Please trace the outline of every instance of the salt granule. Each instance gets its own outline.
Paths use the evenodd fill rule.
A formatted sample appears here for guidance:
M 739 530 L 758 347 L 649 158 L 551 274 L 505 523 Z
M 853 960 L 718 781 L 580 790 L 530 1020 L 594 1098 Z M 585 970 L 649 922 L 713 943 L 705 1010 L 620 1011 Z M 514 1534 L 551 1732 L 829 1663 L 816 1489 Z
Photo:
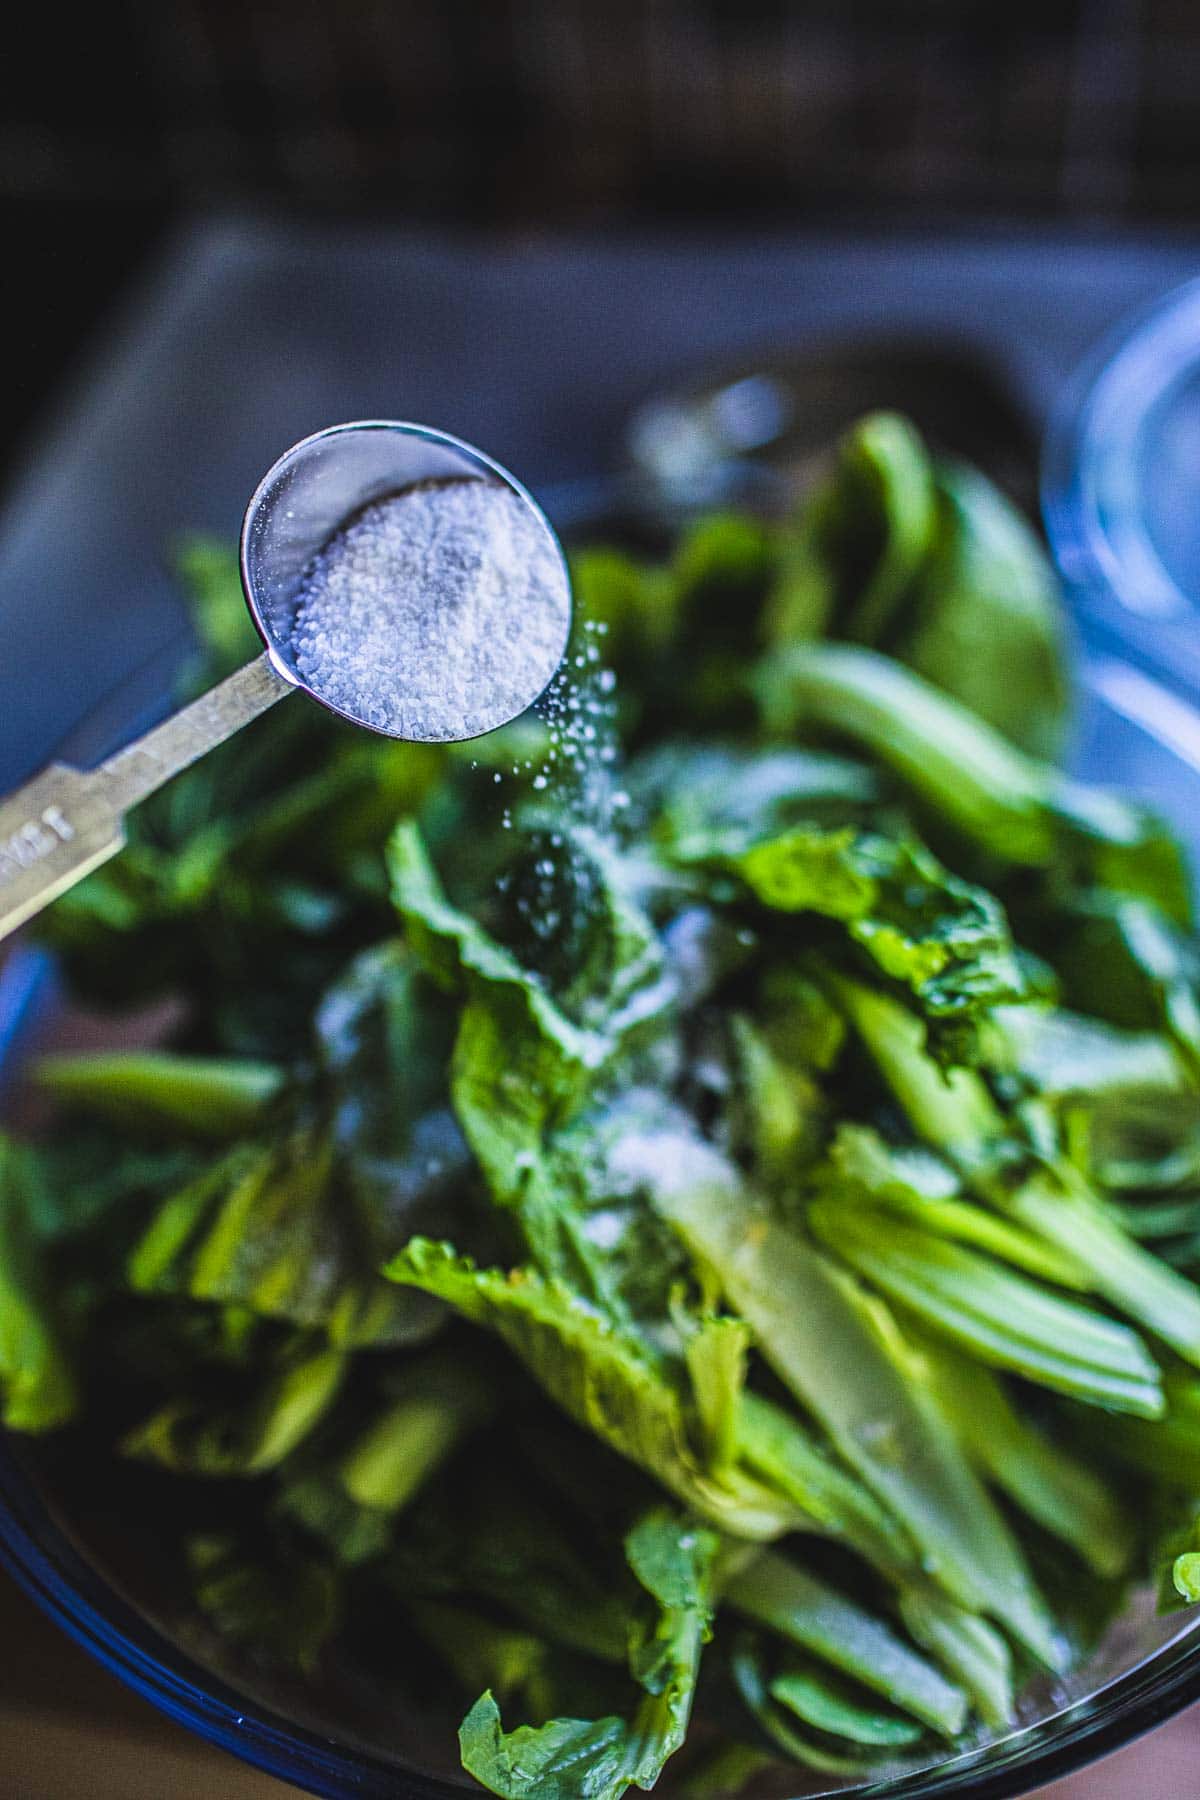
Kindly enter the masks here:
M 411 741 L 446 742 L 481 735 L 517 716 L 538 698 L 562 660 L 570 624 L 570 596 L 565 570 L 551 534 L 522 497 L 495 479 L 467 478 L 422 483 L 369 504 L 332 538 L 306 571 L 291 637 L 297 670 L 315 694 L 365 725 Z

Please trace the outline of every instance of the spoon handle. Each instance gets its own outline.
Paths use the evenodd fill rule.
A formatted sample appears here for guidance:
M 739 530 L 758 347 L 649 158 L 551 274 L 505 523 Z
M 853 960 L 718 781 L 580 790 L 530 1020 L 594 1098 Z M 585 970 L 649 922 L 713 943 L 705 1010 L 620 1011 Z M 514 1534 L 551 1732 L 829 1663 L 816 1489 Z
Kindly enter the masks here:
M 125 841 L 124 814 L 175 775 L 295 689 L 276 672 L 265 653 L 89 771 L 53 763 L 0 804 L 0 940 L 121 849 Z

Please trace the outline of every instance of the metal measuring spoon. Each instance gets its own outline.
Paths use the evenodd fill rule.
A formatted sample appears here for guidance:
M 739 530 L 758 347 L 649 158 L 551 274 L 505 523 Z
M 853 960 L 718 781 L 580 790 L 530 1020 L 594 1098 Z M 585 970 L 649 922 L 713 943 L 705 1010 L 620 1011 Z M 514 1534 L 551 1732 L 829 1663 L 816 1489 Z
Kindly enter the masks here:
M 471 723 L 458 732 L 439 730 L 437 742 L 460 741 L 507 723 L 535 701 L 554 675 L 566 648 L 572 602 L 566 565 L 551 527 L 529 494 L 509 473 L 475 448 L 445 433 L 409 422 L 368 421 L 332 427 L 298 442 L 274 464 L 251 497 L 241 532 L 240 565 L 246 604 L 266 648 L 262 655 L 90 771 L 55 762 L 0 804 L 0 938 L 8 935 L 124 846 L 124 814 L 163 784 L 297 688 L 328 710 L 367 729 L 416 742 L 419 731 L 393 732 L 330 701 L 305 680 L 297 665 L 293 631 L 310 567 L 343 526 L 364 508 L 425 482 L 479 480 L 498 483 L 519 499 L 550 553 L 538 563 L 551 574 L 553 619 L 561 622 L 561 641 L 544 638 L 542 660 L 524 667 L 528 692 L 507 692 L 499 710 L 479 696 Z

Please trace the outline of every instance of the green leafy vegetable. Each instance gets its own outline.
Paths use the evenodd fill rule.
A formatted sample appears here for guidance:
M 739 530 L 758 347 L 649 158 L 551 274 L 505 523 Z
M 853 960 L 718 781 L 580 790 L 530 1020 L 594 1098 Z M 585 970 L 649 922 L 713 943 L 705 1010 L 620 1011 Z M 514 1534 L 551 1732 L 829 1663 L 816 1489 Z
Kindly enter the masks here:
M 201 1402 L 178 1401 L 167 1405 L 128 1434 L 122 1447 L 127 1455 L 159 1464 L 172 1472 L 224 1478 L 257 1476 L 277 1468 L 311 1433 L 333 1406 L 345 1372 L 345 1356 L 333 1350 L 322 1349 L 288 1360 L 250 1399 L 213 1412 Z
M 631 1146 L 631 1168 L 642 1158 L 655 1203 L 719 1280 L 728 1299 L 751 1326 L 759 1350 L 803 1404 L 813 1411 L 846 1461 L 894 1514 L 920 1548 L 927 1565 L 955 1597 L 1004 1621 L 1034 1654 L 1053 1667 L 1058 1656 L 1047 1616 L 1015 1542 L 978 1483 L 943 1418 L 901 1364 L 880 1308 L 867 1308 L 811 1246 L 763 1213 L 747 1212 L 747 1196 L 727 1165 L 700 1143 Z
M 1049 755 L 1059 748 L 1066 698 L 1061 659 L 1061 633 L 1054 577 L 1031 529 L 991 484 L 965 465 L 934 459 L 911 423 L 897 415 L 877 412 L 856 424 L 839 443 L 833 470 L 808 499 L 783 559 L 772 604 L 772 635 L 781 644 L 819 635 L 843 637 L 889 652 L 1027 750 Z
M 360 1735 L 374 1706 L 431 1723 L 455 1707 L 467 1774 L 513 1800 L 607 1800 L 653 1785 L 682 1744 L 682 1792 L 729 1795 L 780 1760 L 827 1784 L 879 1783 L 1012 1729 L 1035 1667 L 1078 1683 L 1135 1584 L 1154 1581 L 1168 1610 L 1200 1594 L 1200 966 L 1183 854 L 1163 824 L 1134 800 L 1078 783 L 1055 765 L 1066 702 L 1054 581 L 1030 528 L 983 478 L 930 448 L 905 419 L 876 413 L 852 428 L 807 491 L 766 519 L 733 510 L 573 555 L 580 614 L 567 660 L 541 710 L 480 742 L 444 750 L 371 739 L 299 705 L 266 717 L 136 809 L 126 852 L 62 899 L 41 926 L 73 996 L 122 1016 L 103 1051 L 46 1057 L 12 1093 L 30 1139 L 0 1138 L 0 1418 L 9 1430 L 63 1433 L 53 1463 L 98 1486 L 115 1455 L 122 1505 L 159 1551 L 162 1605 L 191 1583 L 186 1632 L 237 1679 L 276 1666 L 352 1700 Z M 235 555 L 199 539 L 182 548 L 199 640 L 183 686 L 199 694 L 250 653 Z
M 856 831 L 852 827 L 826 831 L 800 827 L 721 860 L 767 908 L 780 913 L 815 913 L 845 925 L 848 936 L 884 977 L 908 987 L 936 1032 L 947 1061 L 963 1061 L 971 1057 L 971 1039 L 962 1029 L 967 1021 L 1004 1002 L 1023 997 L 1025 984 L 1002 909 L 991 895 L 952 876 L 920 844 Z
M 1200 1603 L 1200 1532 L 1195 1523 L 1189 1529 L 1175 1536 L 1169 1548 L 1168 1560 L 1169 1584 L 1164 1580 L 1163 1608 L 1168 1610 L 1179 1604 L 1192 1605 Z
M 849 1740 L 842 1743 L 822 1733 L 811 1733 L 801 1728 L 796 1711 L 771 1696 L 772 1670 L 775 1661 L 759 1634 L 746 1629 L 735 1638 L 729 1661 L 731 1679 L 742 1703 L 765 1737 L 786 1760 L 838 1778 L 869 1775 L 875 1761 Z
M 128 1273 L 132 1286 L 143 1293 L 182 1295 L 213 1305 L 236 1306 L 307 1329 L 323 1329 L 335 1345 L 396 1344 L 426 1334 L 428 1320 L 407 1310 L 373 1270 L 371 1253 L 339 1191 L 330 1141 L 324 1132 L 302 1129 L 271 1144 L 242 1144 L 229 1151 L 192 1182 L 163 1199 L 129 1258 Z
M 1067 698 L 1061 658 L 1062 636 L 1054 577 L 1041 546 L 1023 517 L 979 474 L 960 463 L 938 465 L 939 533 L 906 628 L 888 648 L 919 674 L 946 691 L 1025 750 L 1051 756 L 1060 748 Z
M 32 1188 L 37 1178 L 33 1162 L 20 1147 L 0 1135 L 0 1399 L 3 1421 L 12 1430 L 43 1432 L 63 1424 L 76 1410 L 76 1388 L 68 1357 L 51 1311 L 47 1273 L 32 1227 Z
M 436 1350 L 411 1364 L 395 1379 L 385 1400 L 368 1415 L 350 1441 L 308 1467 L 300 1457 L 279 1499 L 280 1510 L 327 1544 L 342 1564 L 355 1565 L 382 1555 L 393 1545 L 395 1521 L 463 1442 L 486 1418 L 491 1393 L 481 1370 L 461 1355 Z
M 909 1583 L 900 1595 L 900 1611 L 904 1624 L 916 1642 L 935 1658 L 972 1700 L 984 1722 L 996 1728 L 1011 1724 L 1014 1710 L 1012 1677 L 1012 1658 L 1004 1638 L 984 1620 L 956 1606 L 926 1584 Z
M 748 1568 L 725 1585 L 726 1604 L 854 1678 L 875 1693 L 882 1694 L 923 1723 L 951 1738 L 961 1729 L 966 1715 L 966 1697 L 879 1621 L 776 1552 L 759 1555 Z
M 528 1269 L 479 1270 L 449 1246 L 416 1239 L 386 1271 L 393 1281 L 414 1285 L 446 1301 L 473 1322 L 496 1331 L 552 1397 L 571 1417 L 660 1480 L 672 1493 L 733 1534 L 753 1538 L 777 1536 L 795 1522 L 795 1512 L 783 1498 L 737 1468 L 709 1469 L 690 1441 L 684 1396 L 644 1343 L 620 1329 L 567 1288 Z
M 228 1141 L 251 1129 L 266 1105 L 280 1091 L 284 1080 L 281 1069 L 257 1062 L 185 1057 L 165 1052 L 126 1052 L 101 1055 L 46 1057 L 38 1064 L 37 1079 L 68 1105 L 91 1111 L 131 1130 L 156 1130 Z
M 920 1725 L 878 1705 L 863 1704 L 849 1684 L 840 1684 L 824 1670 L 815 1671 L 812 1665 L 793 1663 L 773 1679 L 770 1688 L 771 1697 L 794 1713 L 806 1724 L 819 1731 L 870 1747 L 892 1747 L 908 1745 L 918 1741 L 922 1734 Z
M 522 1726 L 506 1734 L 492 1693 L 483 1693 L 462 1724 L 460 1738 L 464 1767 L 493 1792 L 510 1800 L 547 1796 L 549 1800 L 616 1800 L 632 1785 L 647 1790 L 654 1785 L 665 1763 L 683 1742 L 692 1706 L 702 1647 L 710 1632 L 716 1536 L 662 1510 L 642 1518 L 626 1538 L 626 1554 L 632 1571 L 657 1608 L 657 1618 L 634 1637 L 630 1647 L 630 1673 L 645 1693 L 628 1722 L 615 1716 L 595 1721 L 559 1718 L 539 1727 Z
M 1017 1410 L 1000 1381 L 967 1364 L 942 1346 L 925 1350 L 928 1375 L 941 1404 L 977 1465 L 1018 1507 L 1077 1552 L 1102 1577 L 1118 1577 L 1129 1568 L 1135 1538 L 1131 1517 L 1110 1484 Z
M 865 1485 L 841 1466 L 834 1454 L 817 1442 L 797 1417 L 759 1394 L 746 1392 L 741 1401 L 739 1446 L 747 1466 L 791 1500 L 804 1514 L 804 1528 L 850 1545 L 873 1565 L 887 1574 L 914 1569 L 918 1557 L 912 1540 Z
M 840 979 L 836 989 L 919 1137 L 955 1158 L 980 1195 L 1078 1264 L 1092 1289 L 1164 1340 L 1189 1362 L 1200 1363 L 1200 1289 L 1139 1247 L 1109 1218 L 1073 1167 L 1063 1159 L 1015 1180 L 1000 1166 L 1009 1137 L 1005 1119 L 975 1071 L 957 1067 L 945 1078 L 923 1047 L 920 1021 L 886 997 Z
M 891 771 L 918 803 L 984 856 L 1031 869 L 1059 868 L 1160 906 L 1169 917 L 1187 920 L 1190 908 L 1187 880 L 1178 848 L 1155 817 L 1104 790 L 1082 787 L 1051 766 L 1024 756 L 978 717 L 890 659 L 870 651 L 842 646 L 803 646 L 774 658 L 763 669 L 758 690 L 767 725 L 781 735 L 802 724 L 843 737 Z
M 188 1541 L 187 1554 L 197 1605 L 226 1640 L 267 1652 L 274 1660 L 311 1675 L 317 1670 L 322 1650 L 339 1625 L 342 1600 L 335 1573 L 317 1559 L 274 1549 L 251 1555 L 229 1536 L 197 1535 Z
M 824 1201 L 811 1206 L 808 1220 L 821 1241 L 886 1295 L 984 1361 L 1089 1403 L 1159 1418 L 1164 1410 L 1159 1367 L 1135 1333 L 1072 1301 L 1058 1298 L 1033 1282 L 971 1251 L 898 1223 L 871 1209 Z

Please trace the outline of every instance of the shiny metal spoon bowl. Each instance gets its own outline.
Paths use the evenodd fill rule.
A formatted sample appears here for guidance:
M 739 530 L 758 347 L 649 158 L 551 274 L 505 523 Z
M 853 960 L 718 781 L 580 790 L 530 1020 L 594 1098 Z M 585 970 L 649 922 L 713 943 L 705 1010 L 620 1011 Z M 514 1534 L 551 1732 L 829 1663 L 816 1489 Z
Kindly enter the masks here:
M 527 672 L 528 694 L 509 691 L 499 708 L 480 696 L 461 732 L 440 732 L 437 742 L 462 741 L 505 724 L 537 699 L 556 672 L 567 642 L 572 612 L 568 572 L 552 528 L 530 495 L 507 471 L 475 448 L 433 428 L 405 422 L 365 421 L 330 427 L 297 443 L 272 466 L 251 498 L 242 527 L 240 561 L 245 600 L 266 649 L 259 657 L 95 768 L 85 771 L 55 762 L 0 804 L 0 940 L 124 846 L 124 815 L 147 795 L 293 691 L 299 690 L 336 715 L 377 733 L 381 727 L 334 704 L 305 680 L 297 665 L 292 635 L 308 569 L 348 520 L 376 501 L 427 481 L 474 479 L 500 483 L 521 501 L 552 555 L 540 560 L 555 583 L 551 601 L 562 632 Z
M 553 572 L 554 591 L 546 598 L 560 630 L 543 663 L 531 670 L 527 690 L 517 695 L 476 696 L 472 711 L 474 726 L 423 741 L 462 741 L 510 722 L 536 700 L 552 677 L 565 651 L 571 616 L 569 576 L 552 527 L 530 495 L 506 470 L 475 448 L 447 434 L 420 425 L 385 421 L 365 421 L 331 427 L 298 442 L 272 466 L 254 493 L 245 516 L 241 538 L 241 574 L 248 607 L 276 673 L 342 718 L 385 735 L 421 742 L 417 730 L 395 731 L 345 710 L 304 677 L 297 665 L 292 635 L 308 569 L 345 522 L 376 501 L 427 482 L 481 480 L 501 485 L 519 500 L 552 556 L 538 565 Z

